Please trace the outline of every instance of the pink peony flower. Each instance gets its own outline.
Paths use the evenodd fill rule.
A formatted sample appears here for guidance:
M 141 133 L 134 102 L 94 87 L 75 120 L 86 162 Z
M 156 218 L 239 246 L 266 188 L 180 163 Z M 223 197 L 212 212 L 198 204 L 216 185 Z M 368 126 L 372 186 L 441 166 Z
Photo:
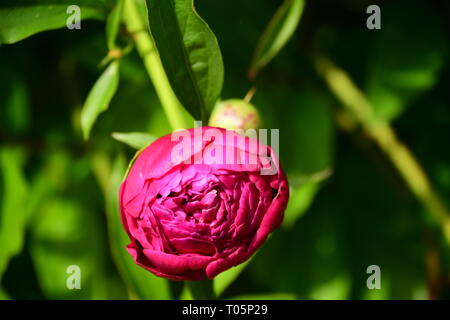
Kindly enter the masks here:
M 122 222 L 131 240 L 127 248 L 137 264 L 159 276 L 175 280 L 202 280 L 205 276 L 210 279 L 224 271 L 247 260 L 261 245 L 272 231 L 280 225 L 289 195 L 287 180 L 272 149 L 254 139 L 239 135 L 234 132 L 212 127 L 204 127 L 176 132 L 158 139 L 140 153 L 120 188 L 120 205 Z

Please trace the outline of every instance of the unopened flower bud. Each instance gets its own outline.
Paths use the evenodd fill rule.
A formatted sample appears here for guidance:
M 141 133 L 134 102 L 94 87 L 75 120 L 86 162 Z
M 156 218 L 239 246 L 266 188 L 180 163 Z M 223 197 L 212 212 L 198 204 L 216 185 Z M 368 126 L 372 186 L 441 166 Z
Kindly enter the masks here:
M 238 99 L 231 99 L 217 103 L 210 117 L 209 125 L 215 127 L 220 127 L 231 130 L 244 129 L 242 130 L 253 129 L 259 129 L 261 125 L 261 119 L 258 111 L 251 103 Z

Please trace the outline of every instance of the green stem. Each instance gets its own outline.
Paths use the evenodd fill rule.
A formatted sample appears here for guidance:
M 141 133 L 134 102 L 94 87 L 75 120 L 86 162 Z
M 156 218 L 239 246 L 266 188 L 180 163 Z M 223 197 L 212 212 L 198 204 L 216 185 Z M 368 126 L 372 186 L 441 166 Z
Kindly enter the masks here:
M 433 218 L 440 226 L 447 241 L 450 245 L 450 211 L 431 184 L 428 178 L 420 164 L 406 145 L 397 137 L 393 128 L 386 121 L 376 118 L 373 114 L 373 106 L 367 97 L 357 87 L 345 71 L 337 67 L 328 59 L 322 56 L 316 56 L 314 61 L 318 73 L 324 80 L 332 92 L 340 101 L 345 110 L 350 112 L 356 121 L 364 131 L 380 148 L 400 174 L 411 191 L 427 210 Z
M 212 300 L 216 298 L 214 293 L 213 286 L 213 281 L 211 280 L 204 280 L 200 281 L 186 281 L 186 285 L 187 285 L 192 296 L 194 300 Z
M 132 36 L 138 51 L 143 61 L 148 74 L 154 86 L 166 115 L 173 130 L 187 128 L 192 126 L 185 110 L 179 102 L 170 85 L 154 43 L 153 39 L 150 33 L 147 21 L 145 3 L 138 0 L 125 0 L 124 7 L 124 20 L 128 31 Z

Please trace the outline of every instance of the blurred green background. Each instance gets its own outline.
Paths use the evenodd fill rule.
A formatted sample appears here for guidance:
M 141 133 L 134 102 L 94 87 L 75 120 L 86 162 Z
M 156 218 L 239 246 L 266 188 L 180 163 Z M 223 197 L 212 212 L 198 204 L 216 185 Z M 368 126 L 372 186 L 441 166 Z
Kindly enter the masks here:
M 291 197 L 283 226 L 273 234 L 249 263 L 219 277 L 214 286 L 221 298 L 344 299 L 450 299 L 450 244 L 443 235 L 450 202 L 450 98 L 450 66 L 449 62 L 450 2 L 445 0 L 425 1 L 307 0 L 298 28 L 287 44 L 252 82 L 247 76 L 250 61 L 261 34 L 283 1 L 269 0 L 227 1 L 195 0 L 196 8 L 215 34 L 223 54 L 225 77 L 221 99 L 243 98 L 252 86 L 257 87 L 252 102 L 259 110 L 266 128 L 279 128 L 281 161 L 291 183 Z M 107 111 L 98 117 L 88 141 L 83 140 L 80 124 L 80 114 L 87 95 L 104 68 L 99 65 L 108 52 L 104 22 L 101 18 L 82 21 L 81 30 L 61 29 L 39 33 L 14 44 L 1 44 L 0 53 L 0 298 L 23 299 L 166 299 L 187 297 L 181 283 L 167 282 L 137 267 L 124 249 L 127 239 L 120 225 L 117 208 L 117 192 L 125 169 L 136 150 L 112 138 L 112 132 L 146 132 L 157 138 L 172 131 L 140 57 L 135 49 L 120 59 L 120 84 Z M 366 9 L 372 3 L 381 7 L 381 30 L 368 30 Z M 81 291 L 66 288 L 67 269 L 71 264 L 81 267 Z M 381 290 L 369 290 L 366 285 L 368 265 L 378 265 L 381 269 Z M 362 104 L 372 110 L 373 126 L 352 107 Z M 108 13 L 116 1 L 100 1 Z M 407 156 L 395 154 L 403 147 L 408 148 Z M 119 38 L 125 43 L 128 36 L 123 29 Z M 9 7 L 2 3 L 0 10 L 1 16 Z M 0 20 L 0 35 L 7 25 Z M 422 170 L 428 178 L 422 179 Z

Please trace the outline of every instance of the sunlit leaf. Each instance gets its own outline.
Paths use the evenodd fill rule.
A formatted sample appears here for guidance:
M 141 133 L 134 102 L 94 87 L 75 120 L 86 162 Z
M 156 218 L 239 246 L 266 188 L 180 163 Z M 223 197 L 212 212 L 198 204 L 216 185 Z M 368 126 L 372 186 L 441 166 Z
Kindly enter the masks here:
M 188 287 L 189 286 L 184 286 L 179 298 L 179 300 L 192 300 L 194 299 L 191 292 Z
M 348 299 L 348 295 L 350 290 L 350 285 L 351 283 L 349 279 L 342 275 L 339 275 L 327 282 L 319 284 L 311 293 L 310 299 L 319 300 L 324 300 L 322 299 L 331 300 L 341 300 Z
M 27 212 L 27 194 L 28 188 L 24 176 L 23 169 L 24 155 L 21 149 L 5 148 L 0 148 L 0 179 L 1 186 L 0 189 L 2 192 L 0 200 L 0 262 L 0 280 L 4 273 L 10 259 L 15 255 L 21 251 L 24 240 Z
M 168 281 L 162 278 L 157 277 L 148 271 L 138 266 L 126 249 L 126 245 L 129 243 L 129 239 L 121 223 L 118 201 L 119 188 L 125 173 L 126 168 L 126 164 L 123 158 L 119 157 L 114 164 L 110 184 L 110 189 L 108 190 L 106 202 L 108 225 L 110 244 L 113 257 L 121 275 L 131 292 L 133 297 L 144 299 L 170 299 L 170 291 Z
M 156 137 L 152 135 L 142 132 L 132 132 L 124 133 L 114 132 L 113 134 L 112 132 L 112 137 L 118 141 L 122 142 L 138 150 L 143 148 L 147 146 L 154 141 L 155 141 Z
M 76 4 L 82 8 L 80 16 L 82 21 L 88 19 L 104 19 L 105 15 L 105 7 L 98 1 L 76 1 L 76 2 L 64 0 L 56 2 L 49 0 L 39 0 L 30 2 L 25 0 L 7 0 L 0 3 L 0 43 L 11 44 L 43 31 L 56 29 L 66 27 L 67 20 L 71 14 L 66 12 L 69 5 Z
M 6 292 L 0 288 L 0 300 L 9 300 L 10 298 Z
M 84 139 L 88 139 L 90 134 L 91 129 L 100 113 L 104 112 L 109 106 L 110 102 L 114 95 L 117 89 L 119 81 L 119 61 L 113 61 L 106 69 L 94 85 L 87 98 L 81 113 L 81 123 Z
M 254 78 L 257 72 L 271 61 L 286 44 L 294 33 L 299 23 L 303 10 L 305 2 L 304 0 L 285 0 L 275 14 L 264 31 L 260 39 L 252 59 L 249 72 L 249 77 Z
M 224 74 L 222 56 L 215 36 L 208 26 L 199 16 L 194 9 L 193 0 L 147 0 L 150 28 L 158 50 L 166 73 L 175 93 L 182 104 L 196 119 L 206 121 L 208 115 L 217 101 L 222 89 Z

